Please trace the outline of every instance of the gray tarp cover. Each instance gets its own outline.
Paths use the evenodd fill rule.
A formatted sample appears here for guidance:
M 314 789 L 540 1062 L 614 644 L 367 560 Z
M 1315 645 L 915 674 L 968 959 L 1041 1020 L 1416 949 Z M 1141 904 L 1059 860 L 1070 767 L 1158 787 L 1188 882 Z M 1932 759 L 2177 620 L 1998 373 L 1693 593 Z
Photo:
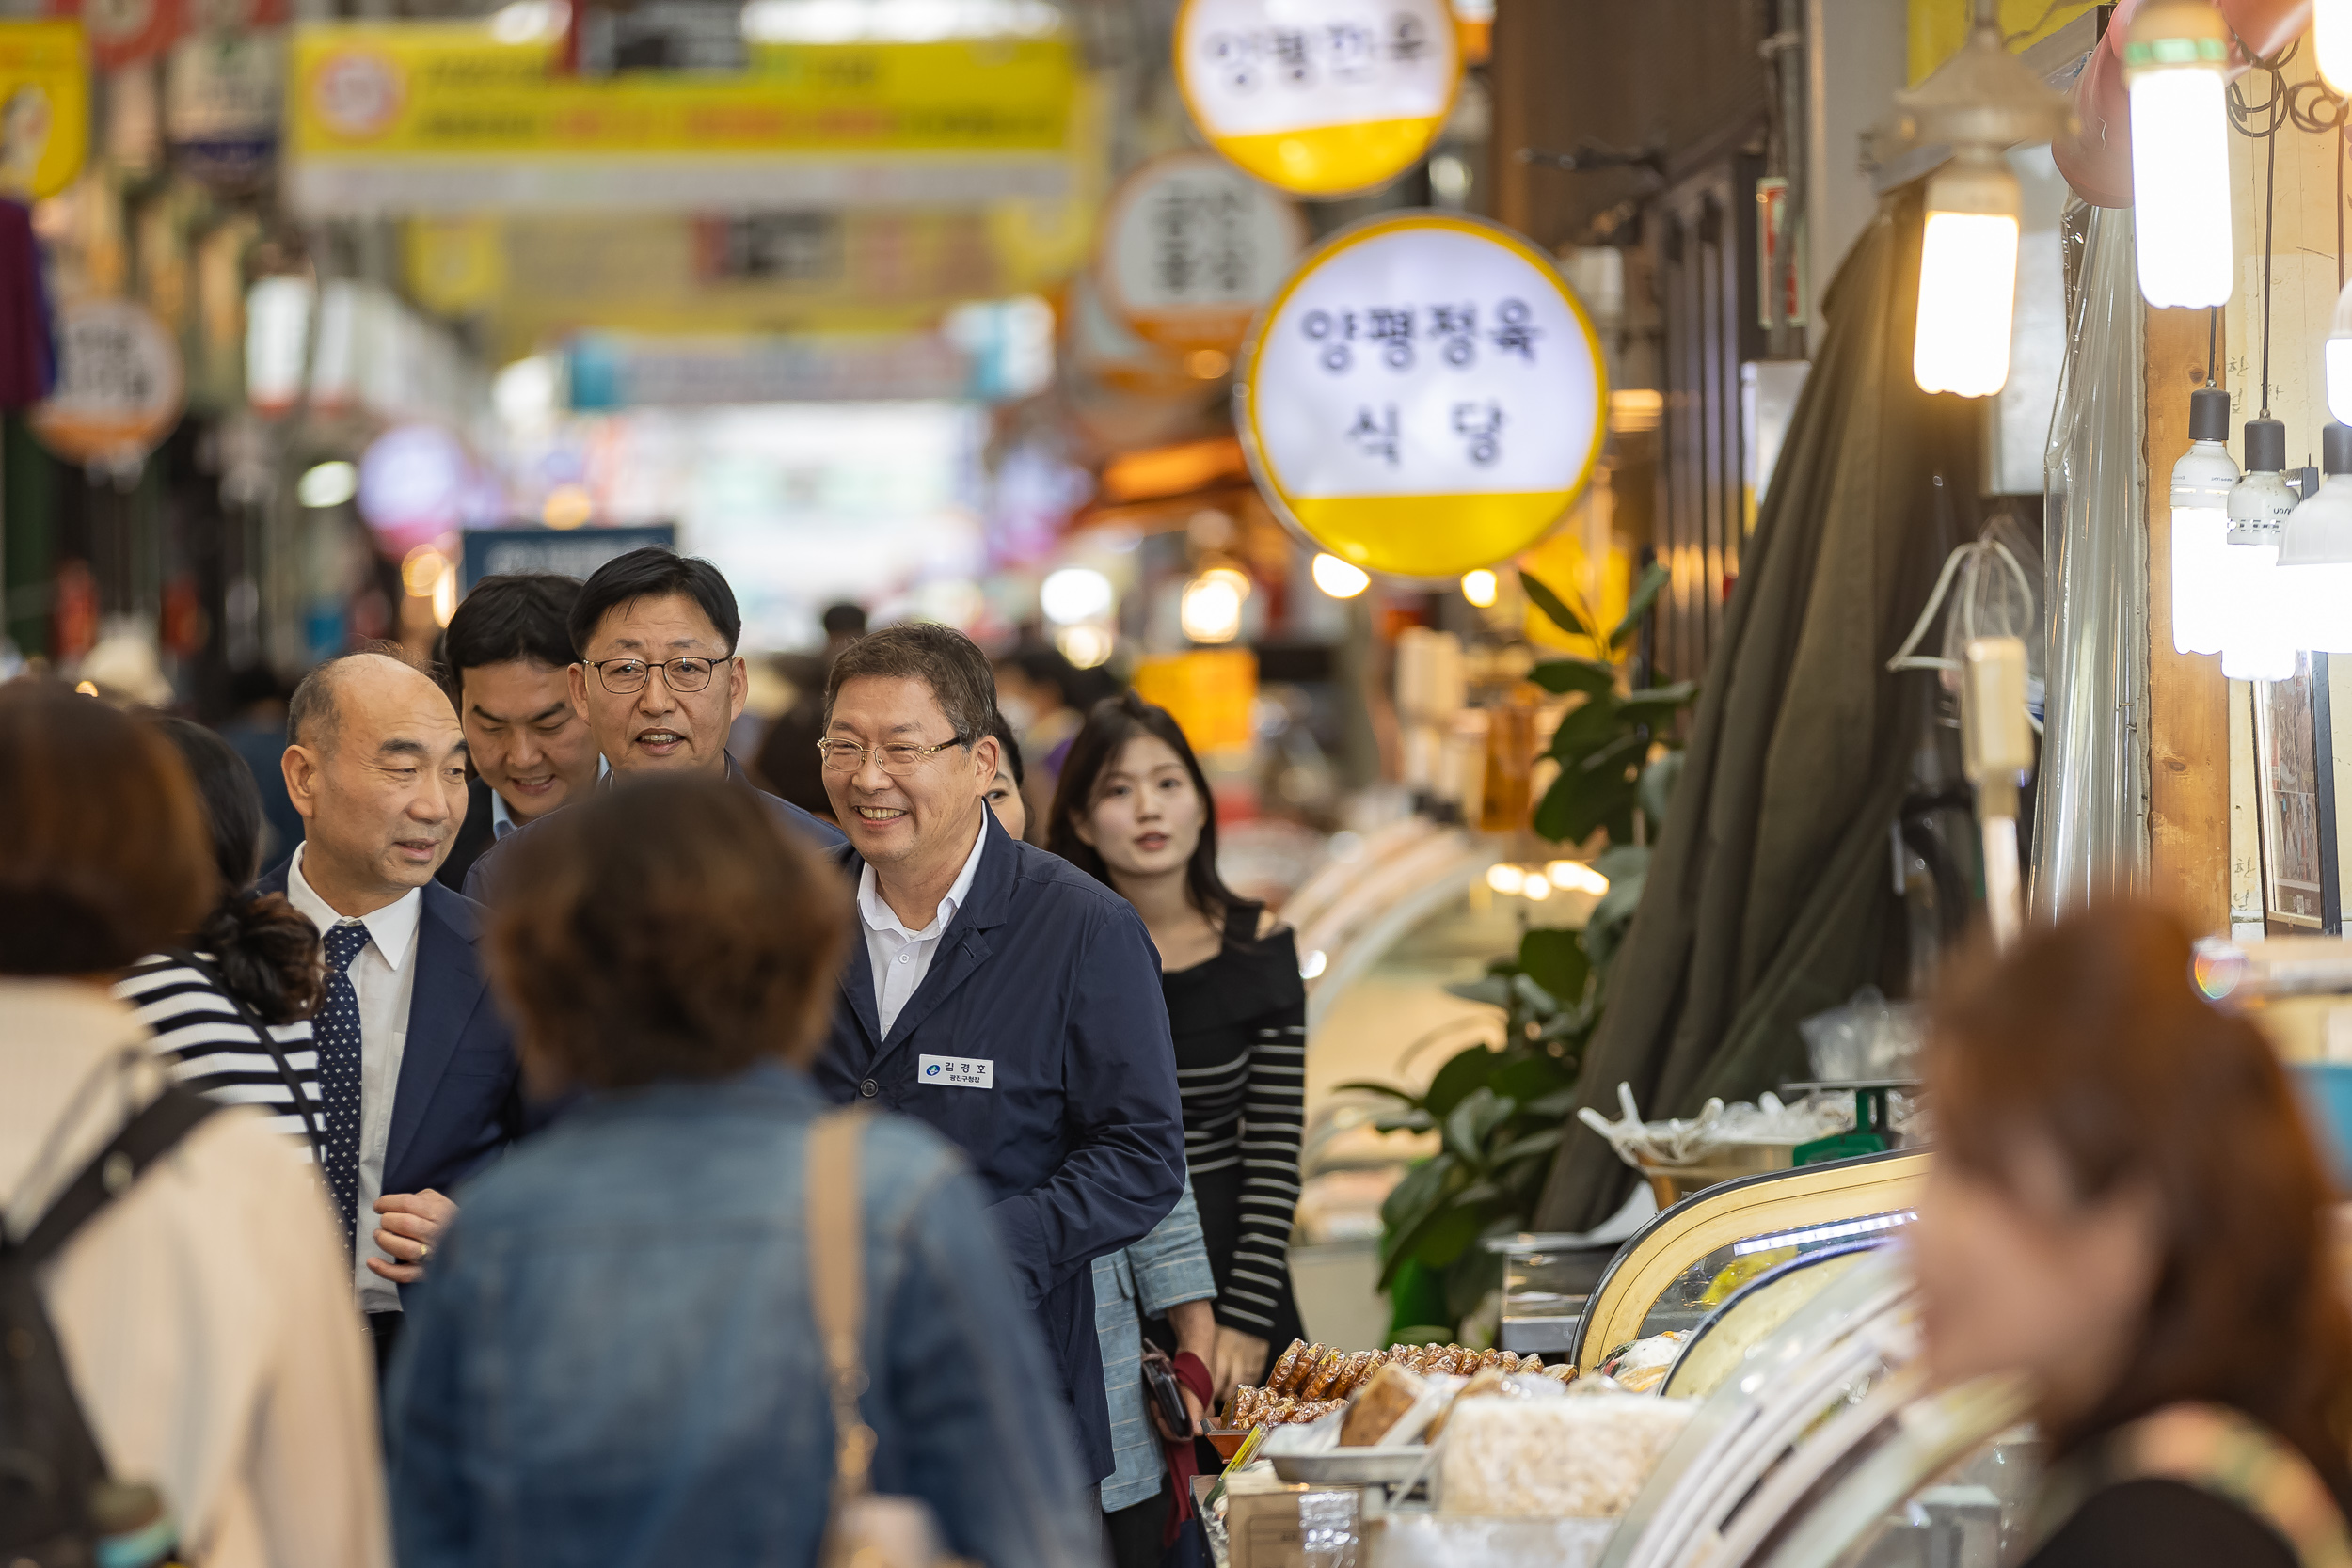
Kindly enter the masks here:
M 1881 949 L 1903 920 L 1892 885 L 1889 833 L 1909 788 L 1928 673 L 1889 674 L 1883 665 L 1922 607 L 1947 550 L 1975 531 L 1977 404 L 1919 392 L 1911 369 L 1922 210 L 1917 186 L 1893 194 L 1852 249 L 1824 300 L 1826 334 L 1795 413 L 1706 673 L 1683 770 L 1633 924 L 1610 977 L 1608 1008 L 1589 1048 L 1579 1101 L 1614 1117 L 1617 1084 L 1629 1082 L 1645 1117 L 1692 1114 L 1710 1096 L 1747 1100 L 1804 1071 L 1798 1020 L 1840 1003 L 1880 973 Z M 1604 1141 L 1573 1120 L 1533 1219 L 1537 1230 L 1584 1230 L 1609 1217 L 1633 1179 Z

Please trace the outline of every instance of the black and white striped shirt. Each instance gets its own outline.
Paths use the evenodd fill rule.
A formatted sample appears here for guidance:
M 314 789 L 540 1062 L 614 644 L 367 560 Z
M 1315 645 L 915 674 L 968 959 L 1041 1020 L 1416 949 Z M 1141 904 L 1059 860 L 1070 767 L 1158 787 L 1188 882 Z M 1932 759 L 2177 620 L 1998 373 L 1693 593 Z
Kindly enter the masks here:
M 158 954 L 142 960 L 118 980 L 113 993 L 135 1010 L 157 1052 L 171 1061 L 175 1079 L 185 1085 L 224 1102 L 255 1105 L 267 1115 L 269 1126 L 294 1140 L 304 1159 L 312 1159 L 310 1126 L 298 1108 L 289 1076 L 297 1084 L 313 1117 L 321 1117 L 316 1054 L 308 1020 L 268 1028 L 284 1059 L 284 1068 L 269 1053 L 235 1005 L 210 975 L 170 954 Z

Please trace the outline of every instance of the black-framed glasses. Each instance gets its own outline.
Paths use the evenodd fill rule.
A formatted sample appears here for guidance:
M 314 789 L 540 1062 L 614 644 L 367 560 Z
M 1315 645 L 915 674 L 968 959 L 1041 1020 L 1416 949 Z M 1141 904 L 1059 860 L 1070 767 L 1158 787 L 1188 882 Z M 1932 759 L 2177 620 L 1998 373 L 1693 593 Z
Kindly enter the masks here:
M 825 768 L 847 775 L 859 771 L 866 756 L 872 755 L 886 775 L 906 776 L 940 752 L 964 743 L 960 736 L 930 746 L 895 743 L 869 748 L 853 741 L 828 737 L 816 743 Z
M 644 689 L 653 672 L 661 671 L 664 681 L 672 691 L 698 691 L 707 687 L 717 667 L 724 661 L 700 657 L 681 657 L 654 663 L 633 657 L 590 662 L 605 689 L 615 694 L 632 694 Z

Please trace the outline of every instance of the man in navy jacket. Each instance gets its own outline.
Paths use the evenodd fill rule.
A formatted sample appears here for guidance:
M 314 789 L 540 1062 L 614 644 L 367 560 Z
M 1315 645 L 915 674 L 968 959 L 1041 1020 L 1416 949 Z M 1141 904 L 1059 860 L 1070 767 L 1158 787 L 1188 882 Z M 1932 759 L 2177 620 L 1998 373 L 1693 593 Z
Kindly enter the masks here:
M 383 1357 L 401 1323 L 399 1286 L 418 1280 L 455 1206 L 447 1195 L 523 1132 L 525 1115 L 509 1029 L 492 1002 L 478 956 L 480 906 L 433 880 L 463 818 L 466 798 L 465 739 L 445 693 L 425 675 L 394 658 L 367 652 L 330 660 L 312 671 L 294 696 L 284 769 L 291 800 L 306 820 L 306 840 L 290 861 L 262 879 L 262 892 L 281 892 L 320 927 L 327 962 L 326 993 L 312 1022 L 321 1089 L 323 1173 L 354 1248 L 356 1289 Z
M 963 1149 L 991 1191 L 998 1235 L 1039 1319 L 1091 1477 L 1109 1475 L 1114 1465 L 1091 1284 L 1093 1259 L 1145 1237 L 1183 1194 L 1186 1167 L 1172 1048 L 1154 947 L 1132 907 L 1064 862 L 1009 836 L 984 803 L 997 767 L 993 680 L 986 657 L 961 634 L 932 625 L 891 626 L 850 645 L 830 672 L 825 719 L 824 782 L 850 846 L 834 852 L 856 885 L 862 943 L 845 966 L 833 1030 L 813 1071 L 836 1101 L 866 1100 L 927 1121 Z

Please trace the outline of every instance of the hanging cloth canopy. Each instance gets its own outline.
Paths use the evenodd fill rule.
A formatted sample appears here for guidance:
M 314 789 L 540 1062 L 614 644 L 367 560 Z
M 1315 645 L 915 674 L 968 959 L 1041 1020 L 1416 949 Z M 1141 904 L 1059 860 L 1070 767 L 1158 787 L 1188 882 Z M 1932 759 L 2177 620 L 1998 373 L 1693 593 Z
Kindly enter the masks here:
M 1578 1103 L 1609 1112 L 1625 1082 L 1648 1117 L 1690 1116 L 1711 1096 L 1740 1100 L 1807 1074 L 1797 1021 L 1847 1001 L 1862 983 L 1880 979 L 1883 943 L 1903 923 L 1890 871 L 1890 831 L 1912 786 L 1933 676 L 1884 668 L 1925 602 L 1946 555 L 1976 531 L 1979 404 L 1920 392 L 1911 372 L 1924 203 L 1917 184 L 1888 196 L 1824 297 L 1826 336 L 1800 399 L 1703 682 L 1685 763 L 1631 927 L 1609 974 L 1607 1007 L 1587 1052 Z M 1573 1119 L 1533 1219 L 1537 1230 L 1582 1231 L 1607 1219 L 1633 1177 L 1605 1142 Z

